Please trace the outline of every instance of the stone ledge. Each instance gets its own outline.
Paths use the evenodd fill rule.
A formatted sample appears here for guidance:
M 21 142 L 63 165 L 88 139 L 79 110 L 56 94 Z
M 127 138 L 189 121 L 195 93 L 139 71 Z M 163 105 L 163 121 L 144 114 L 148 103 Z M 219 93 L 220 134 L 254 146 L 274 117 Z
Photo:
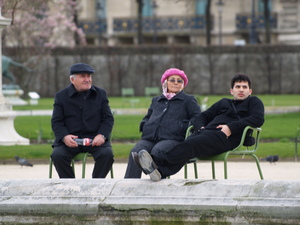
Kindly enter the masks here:
M 98 221 L 106 221 L 110 223 L 126 224 L 130 222 L 148 224 L 154 221 L 164 224 L 175 224 L 180 221 L 185 223 L 210 222 L 215 221 L 234 224 L 252 223 L 299 224 L 300 220 L 300 181 L 269 181 L 209 180 L 183 180 L 167 179 L 156 183 L 149 180 L 125 179 L 58 179 L 54 180 L 46 179 L 44 180 L 1 180 L 0 187 L 0 222 L 14 221 L 21 217 L 40 222 L 43 217 L 43 224 L 51 223 L 54 219 L 58 219 L 65 224 L 103 224 Z

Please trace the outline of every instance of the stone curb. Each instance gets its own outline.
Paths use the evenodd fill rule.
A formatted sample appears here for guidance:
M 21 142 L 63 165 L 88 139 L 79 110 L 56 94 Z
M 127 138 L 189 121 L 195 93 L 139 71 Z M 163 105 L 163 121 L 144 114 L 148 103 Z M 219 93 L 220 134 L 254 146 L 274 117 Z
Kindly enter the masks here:
M 22 217 L 37 221 L 43 218 L 45 223 L 59 217 L 65 224 L 74 223 L 73 219 L 77 217 L 75 224 L 85 224 L 85 220 L 89 220 L 89 224 L 101 224 L 96 221 L 108 221 L 113 225 L 117 220 L 119 224 L 127 224 L 134 221 L 149 224 L 153 221 L 163 222 L 170 221 L 178 221 L 194 223 L 198 221 L 207 222 L 215 221 L 236 224 L 250 223 L 295 224 L 300 224 L 300 181 L 267 181 L 214 180 L 179 180 L 167 179 L 156 183 L 150 180 L 128 179 L 92 179 L 82 180 L 68 179 L 46 180 L 2 180 L 0 184 L 0 222 L 9 221 Z M 86 217 L 82 222 L 76 221 L 79 217 Z

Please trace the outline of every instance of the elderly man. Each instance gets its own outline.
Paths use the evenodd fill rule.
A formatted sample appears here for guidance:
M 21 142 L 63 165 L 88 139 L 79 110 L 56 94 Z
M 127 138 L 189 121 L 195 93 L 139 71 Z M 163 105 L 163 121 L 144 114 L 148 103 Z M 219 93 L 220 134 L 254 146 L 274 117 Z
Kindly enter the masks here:
M 92 77 L 95 71 L 91 66 L 83 63 L 78 63 L 70 66 L 70 78 L 71 84 L 55 94 L 53 114 L 52 117 L 52 128 L 56 138 L 52 146 L 53 150 L 51 157 L 60 178 L 76 178 L 70 165 L 72 158 L 77 154 L 83 152 L 89 152 L 93 157 L 95 161 L 94 169 L 92 175 L 93 178 L 105 178 L 107 174 L 110 170 L 113 163 L 113 153 L 109 137 L 113 127 L 114 120 L 106 93 L 104 90 L 92 85 Z M 83 139 L 85 138 L 92 139 L 91 144 L 82 145 L 74 139 Z

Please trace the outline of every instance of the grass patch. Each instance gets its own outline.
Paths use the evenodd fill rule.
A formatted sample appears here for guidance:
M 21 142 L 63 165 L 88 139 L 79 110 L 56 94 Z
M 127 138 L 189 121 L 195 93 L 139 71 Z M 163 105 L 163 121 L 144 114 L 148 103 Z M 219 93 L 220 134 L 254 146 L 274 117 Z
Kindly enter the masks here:
M 257 95 L 263 102 L 265 106 L 300 106 L 300 95 Z M 135 108 L 148 108 L 151 102 L 152 98 L 146 97 L 128 97 L 124 98 L 120 97 L 109 97 L 109 103 L 112 109 L 117 108 L 132 108 L 132 106 L 128 100 L 131 99 L 139 99 L 139 102 L 135 103 Z M 42 110 L 46 109 L 50 110 L 53 109 L 53 104 L 54 98 L 40 98 L 38 105 L 27 105 L 13 106 L 13 110 Z M 205 97 L 208 97 L 208 101 L 207 103 L 209 107 L 214 103 L 222 98 L 232 98 L 232 95 L 195 95 L 199 104 L 202 102 Z M 29 102 L 28 98 L 25 100 Z
M 49 140 L 53 140 L 54 138 L 54 134 L 51 128 L 51 116 L 19 116 L 15 118 L 14 122 L 16 131 L 22 136 L 27 138 L 31 140 L 39 140 L 39 138 Z
M 144 115 L 116 115 L 114 116 L 115 120 L 112 135 L 112 140 L 136 140 L 140 138 L 141 137 L 141 133 L 139 131 L 139 125 Z
M 262 127 L 262 131 L 261 138 L 263 140 L 273 139 L 277 140 L 279 139 L 283 141 L 293 139 L 296 135 L 297 129 L 300 125 L 300 113 L 286 113 L 288 114 L 265 115 L 265 123 Z M 51 116 L 19 116 L 15 118 L 15 128 L 18 133 L 22 136 L 28 138 L 35 143 L 41 135 L 41 139 L 46 140 L 52 141 L 54 137 L 51 127 L 50 120 L 51 122 Z M 141 134 L 139 131 L 139 124 L 142 119 L 144 115 L 115 115 L 115 122 L 112 134 L 112 139 L 116 141 L 135 141 L 141 138 Z
M 300 125 L 300 113 L 286 113 L 288 114 L 265 115 L 265 122 L 262 128 L 261 138 L 264 139 L 274 139 L 287 140 L 295 137 L 297 132 L 297 129 Z
M 270 143 L 260 143 L 259 148 L 257 152 L 257 156 L 260 158 L 267 157 L 265 156 L 272 155 L 279 155 L 279 157 L 283 159 L 290 158 L 294 158 L 295 154 L 295 143 L 293 142 L 272 142 Z

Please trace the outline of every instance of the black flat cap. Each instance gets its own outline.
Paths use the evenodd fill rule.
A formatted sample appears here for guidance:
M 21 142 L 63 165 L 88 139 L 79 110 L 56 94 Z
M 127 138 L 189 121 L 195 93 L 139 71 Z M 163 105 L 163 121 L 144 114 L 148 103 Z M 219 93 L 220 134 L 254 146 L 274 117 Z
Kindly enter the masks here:
M 77 63 L 73 65 L 70 68 L 70 75 L 75 74 L 83 74 L 81 73 L 93 74 L 95 72 L 94 68 L 87 64 L 81 63 Z

